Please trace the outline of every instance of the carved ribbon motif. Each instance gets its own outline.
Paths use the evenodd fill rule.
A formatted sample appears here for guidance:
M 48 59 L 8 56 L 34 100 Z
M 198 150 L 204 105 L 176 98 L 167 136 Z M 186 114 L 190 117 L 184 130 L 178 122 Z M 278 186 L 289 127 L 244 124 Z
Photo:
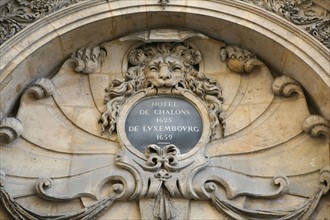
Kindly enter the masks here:
M 13 141 L 23 134 L 24 129 L 23 125 L 19 119 L 12 117 L 7 117 L 9 118 L 5 118 L 0 121 L 0 142 L 1 144 L 5 143 L 9 143 Z
M 163 148 L 161 148 L 156 145 L 150 145 L 146 148 L 145 153 L 147 160 L 147 166 L 148 170 L 153 171 L 157 171 L 160 169 L 164 170 L 160 173 L 156 173 L 154 177 L 158 178 L 163 181 L 169 178 L 170 178 L 170 175 L 166 172 L 170 171 L 174 171 L 178 168 L 176 167 L 178 164 L 178 160 L 176 156 L 180 154 L 180 150 L 176 147 L 173 145 L 168 145 Z M 166 177 L 167 178 L 161 178 L 164 176 L 164 172 Z
M 166 145 L 163 149 L 155 145 L 149 145 L 145 151 L 145 155 L 147 159 L 147 169 L 155 173 L 154 177 L 163 183 L 173 176 L 168 172 L 173 172 L 177 170 L 178 160 L 176 156 L 180 154 L 179 150 L 176 146 L 172 145 Z M 157 193 L 155 200 L 155 203 L 153 211 L 153 214 L 156 219 L 174 219 L 175 215 L 175 209 L 170 199 L 170 194 L 163 184 Z

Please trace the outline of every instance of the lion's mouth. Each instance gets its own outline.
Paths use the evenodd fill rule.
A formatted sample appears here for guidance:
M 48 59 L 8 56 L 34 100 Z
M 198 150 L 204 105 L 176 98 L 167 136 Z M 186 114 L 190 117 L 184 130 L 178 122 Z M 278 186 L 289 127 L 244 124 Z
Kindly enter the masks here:
M 176 87 L 178 86 L 182 88 L 185 88 L 185 84 L 183 79 L 175 80 L 161 80 L 161 79 L 156 81 L 154 80 L 146 80 L 145 83 L 145 87 L 148 88 L 159 87 L 157 88 L 165 87 L 169 88 L 172 87 Z

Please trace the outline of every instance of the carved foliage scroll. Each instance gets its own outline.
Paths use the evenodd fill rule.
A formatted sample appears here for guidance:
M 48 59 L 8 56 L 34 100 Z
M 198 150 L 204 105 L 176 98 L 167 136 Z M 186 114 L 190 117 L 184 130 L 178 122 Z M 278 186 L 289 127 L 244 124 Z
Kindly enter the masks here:
M 0 45 L 20 31 L 28 25 L 45 16 L 49 14 L 59 10 L 70 5 L 80 2 L 85 0 L 59 0 L 55 1 L 43 0 L 14 0 L 3 6 L 0 10 Z
M 22 124 L 21 121 L 16 118 L 12 117 L 7 117 L 9 118 L 5 118 L 0 121 L 0 143 L 2 144 L 6 143 L 6 144 L 13 141 L 23 134 L 24 129 Z
M 330 49 L 330 36 L 329 38 L 330 30 L 330 15 L 328 10 L 317 5 L 311 0 L 304 0 L 300 1 L 296 0 L 240 0 L 242 1 L 254 4 L 269 11 L 271 11 L 281 16 L 291 22 L 297 25 L 309 33 Z

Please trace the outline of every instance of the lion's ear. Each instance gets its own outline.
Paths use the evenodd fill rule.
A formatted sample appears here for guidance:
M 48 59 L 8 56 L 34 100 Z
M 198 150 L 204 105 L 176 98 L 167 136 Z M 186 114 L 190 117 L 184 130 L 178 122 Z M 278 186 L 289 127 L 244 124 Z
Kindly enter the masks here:
M 139 65 L 143 64 L 146 59 L 146 56 L 143 50 L 139 49 L 134 49 L 129 52 L 128 57 L 129 62 L 133 65 Z

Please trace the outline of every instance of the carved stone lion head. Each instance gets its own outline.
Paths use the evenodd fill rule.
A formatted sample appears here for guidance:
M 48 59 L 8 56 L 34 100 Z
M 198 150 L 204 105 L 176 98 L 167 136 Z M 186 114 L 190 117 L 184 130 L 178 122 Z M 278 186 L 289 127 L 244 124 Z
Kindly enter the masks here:
M 202 61 L 202 54 L 197 50 L 184 43 L 151 43 L 132 50 L 128 54 L 129 67 L 123 79 L 114 79 L 110 85 L 106 90 L 106 94 L 105 99 L 106 109 L 102 114 L 101 118 L 102 124 L 102 131 L 109 127 L 110 136 L 116 129 L 117 118 L 121 107 L 128 98 L 140 90 L 145 90 L 154 95 L 162 93 L 163 94 L 180 94 L 180 91 L 189 90 L 201 99 L 206 105 L 209 111 L 212 127 L 212 139 L 222 137 L 224 128 L 224 122 L 222 116 L 222 91 L 220 86 L 217 81 L 198 71 L 197 65 Z
M 166 87 L 173 87 L 179 84 L 181 87 L 185 87 L 185 73 L 187 69 L 192 68 L 193 65 L 197 65 L 201 60 L 201 53 L 185 44 L 181 43 L 158 43 L 149 45 L 136 49 L 131 50 L 128 55 L 128 59 L 130 63 L 135 66 L 139 66 L 143 70 L 145 78 L 144 85 L 146 88 L 151 87 L 155 87 L 159 88 Z

